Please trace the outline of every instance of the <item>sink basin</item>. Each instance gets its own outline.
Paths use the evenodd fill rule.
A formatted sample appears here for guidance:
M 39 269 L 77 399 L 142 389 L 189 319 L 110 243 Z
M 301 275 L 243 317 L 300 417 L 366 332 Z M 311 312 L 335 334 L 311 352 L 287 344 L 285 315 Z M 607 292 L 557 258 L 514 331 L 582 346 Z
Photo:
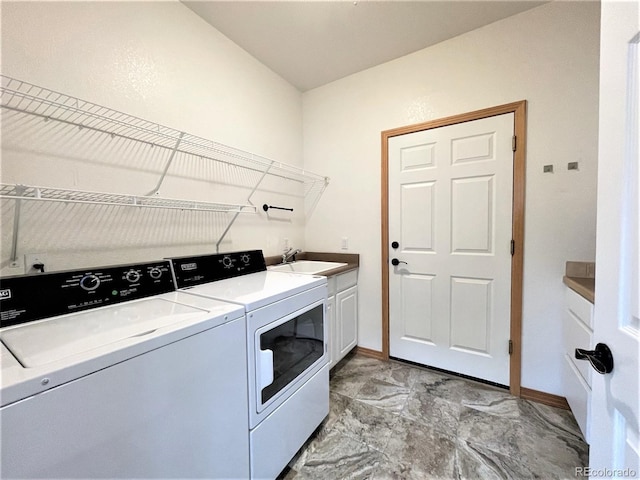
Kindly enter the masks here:
M 346 263 L 306 260 L 300 260 L 292 263 L 276 265 L 267 268 L 272 271 L 287 272 L 310 274 L 316 274 L 347 265 Z

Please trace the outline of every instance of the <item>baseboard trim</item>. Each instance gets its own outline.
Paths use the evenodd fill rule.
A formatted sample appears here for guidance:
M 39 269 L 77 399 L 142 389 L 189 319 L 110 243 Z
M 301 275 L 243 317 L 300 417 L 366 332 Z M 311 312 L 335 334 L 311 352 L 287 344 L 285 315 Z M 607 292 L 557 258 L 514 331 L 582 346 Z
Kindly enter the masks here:
M 358 346 L 356 348 L 356 354 L 358 354 L 380 360 L 385 360 L 383 353 L 383 352 Z
M 563 409 L 568 410 L 570 409 L 569 405 L 565 397 L 560 396 L 535 390 L 522 387 L 521 386 L 520 393 L 521 398 L 528 400 Z

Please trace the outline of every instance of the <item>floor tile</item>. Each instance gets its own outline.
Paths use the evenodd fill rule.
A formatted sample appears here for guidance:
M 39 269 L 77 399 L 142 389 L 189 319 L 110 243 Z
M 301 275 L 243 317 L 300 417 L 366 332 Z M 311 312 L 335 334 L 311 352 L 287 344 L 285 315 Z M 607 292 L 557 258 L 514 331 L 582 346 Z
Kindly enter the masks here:
M 445 435 L 432 428 L 417 423 L 401 416 L 395 427 L 384 451 L 385 456 L 402 469 L 411 471 L 413 475 L 419 475 L 423 478 L 453 478 L 455 459 L 455 441 L 453 437 Z
M 435 479 L 443 477 L 431 476 L 425 476 L 425 472 L 418 468 L 416 468 L 412 465 L 402 465 L 383 459 L 373 473 L 370 480 L 423 480 L 426 478 L 433 478 Z
M 331 377 L 330 382 L 330 388 L 332 392 L 338 393 L 351 398 L 355 397 L 367 380 L 368 379 L 356 374 L 349 374 L 347 375 L 336 375 Z
M 354 398 L 359 401 L 378 408 L 396 413 L 400 413 L 404 408 L 410 393 L 410 389 L 406 387 L 396 385 L 374 378 L 372 378 L 365 383 Z
M 346 376 L 368 377 L 382 369 L 389 369 L 389 363 L 377 359 L 355 355 L 346 358 L 332 370 L 332 375 L 341 377 Z
M 355 438 L 378 450 L 383 451 L 386 446 L 393 431 L 393 428 L 400 418 L 392 413 L 369 405 L 358 400 L 353 400 L 345 409 L 341 416 L 337 420 L 334 427 L 336 431 Z
M 409 396 L 405 407 L 401 413 L 402 416 L 411 420 L 422 424 L 431 426 L 435 429 L 443 433 L 454 436 L 458 433 L 457 432 L 460 414 L 463 408 L 460 404 L 437 397 L 423 391 L 412 391 Z
M 324 479 L 404 479 L 408 480 L 439 479 L 552 479 L 575 478 L 575 467 L 588 466 L 588 446 L 584 441 L 571 412 L 512 397 L 508 391 L 432 370 L 396 361 L 385 362 L 357 355 L 348 357 L 331 372 L 331 400 L 329 416 L 290 463 L 290 468 L 279 477 L 285 480 Z
M 458 440 L 456 446 L 455 473 L 453 477 L 463 479 L 480 479 L 484 480 L 513 479 L 524 480 L 529 479 L 542 478 L 531 471 L 529 466 L 515 457 L 500 454 L 482 446 Z
M 391 361 L 387 363 L 386 367 L 377 369 L 376 371 L 372 372 L 371 377 L 392 384 L 403 387 L 410 388 L 413 384 L 415 380 L 415 375 L 418 370 L 413 368 L 408 368 L 407 366 L 397 362 Z
M 584 440 L 582 433 L 575 419 L 569 410 L 565 410 L 533 402 L 524 402 L 526 404 L 521 409 L 524 415 L 536 420 L 542 425 L 557 432 L 561 435 L 573 436 L 578 438 Z
M 307 458 L 304 464 L 295 470 L 295 478 L 300 480 L 307 479 L 318 479 L 322 480 L 333 479 L 358 479 L 369 478 L 378 466 L 383 457 L 381 452 L 370 447 L 364 443 L 342 434 L 334 429 L 325 438 Z
M 331 429 L 350 403 L 353 402 L 351 398 L 340 394 L 335 392 L 330 392 L 330 410 L 328 416 L 323 423 L 324 428 L 327 430 Z
M 574 475 L 575 467 L 586 466 L 588 462 L 588 447 L 581 439 L 572 435 L 563 435 L 539 423 L 534 419 L 524 416 L 516 419 L 492 415 L 465 407 L 460 417 L 458 432 L 459 439 L 509 457 L 518 458 L 525 463 L 541 478 L 563 478 Z

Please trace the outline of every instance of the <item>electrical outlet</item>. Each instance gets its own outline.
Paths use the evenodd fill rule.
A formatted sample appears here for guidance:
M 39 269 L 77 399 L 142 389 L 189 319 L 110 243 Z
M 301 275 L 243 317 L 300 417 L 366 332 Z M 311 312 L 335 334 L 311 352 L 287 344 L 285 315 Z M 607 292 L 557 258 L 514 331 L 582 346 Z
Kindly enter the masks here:
M 41 253 L 36 253 L 32 254 L 24 254 L 25 262 L 25 273 L 30 274 L 34 273 L 38 273 L 47 271 L 48 263 L 48 258 L 47 254 Z M 43 265 L 42 270 L 34 268 L 35 264 L 39 264 Z
M 342 237 L 341 242 L 341 249 L 344 250 L 348 250 L 348 237 Z
M 290 247 L 290 245 L 289 238 L 284 238 L 283 241 L 283 250 L 287 251 Z

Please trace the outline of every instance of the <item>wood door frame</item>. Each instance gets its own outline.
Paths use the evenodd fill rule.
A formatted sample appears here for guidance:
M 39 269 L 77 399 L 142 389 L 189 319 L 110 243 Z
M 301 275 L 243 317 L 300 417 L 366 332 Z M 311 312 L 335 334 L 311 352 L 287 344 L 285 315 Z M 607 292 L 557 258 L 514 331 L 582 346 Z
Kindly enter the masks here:
M 515 250 L 512 257 L 511 274 L 510 337 L 512 344 L 509 368 L 509 385 L 511 394 L 519 397 L 521 393 L 522 302 L 523 290 L 524 226 L 525 194 L 526 133 L 526 100 L 520 101 L 417 124 L 410 125 L 381 132 L 382 147 L 381 178 L 381 212 L 382 292 L 382 359 L 389 360 L 389 189 L 388 140 L 392 137 L 481 119 L 514 112 L 514 134 L 516 138 L 513 164 L 512 234 Z

